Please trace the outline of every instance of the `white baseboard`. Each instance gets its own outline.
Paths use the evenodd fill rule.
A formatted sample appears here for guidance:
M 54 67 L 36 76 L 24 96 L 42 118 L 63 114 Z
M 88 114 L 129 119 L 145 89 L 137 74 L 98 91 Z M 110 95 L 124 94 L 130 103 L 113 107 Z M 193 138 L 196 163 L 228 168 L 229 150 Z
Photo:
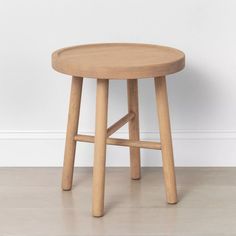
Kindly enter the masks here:
M 52 131 L 48 130 L 42 131 L 0 131 L 0 166 L 36 166 L 62 166 L 63 158 L 65 135 L 65 131 Z M 232 130 L 173 130 L 172 134 L 174 147 L 175 161 L 176 166 L 236 166 L 236 131 Z M 107 166 L 129 166 L 129 155 L 128 148 L 122 147 L 108 146 L 107 153 Z M 93 144 L 79 143 L 77 149 L 75 166 L 91 166 L 93 161 Z M 161 155 L 160 151 L 142 149 L 142 166 L 161 166 Z M 146 140 L 159 140 L 159 135 L 154 132 L 141 132 L 141 139 Z M 127 132 L 118 132 L 115 136 L 123 138 L 128 136 Z M 91 134 L 91 132 L 79 131 L 83 134 Z

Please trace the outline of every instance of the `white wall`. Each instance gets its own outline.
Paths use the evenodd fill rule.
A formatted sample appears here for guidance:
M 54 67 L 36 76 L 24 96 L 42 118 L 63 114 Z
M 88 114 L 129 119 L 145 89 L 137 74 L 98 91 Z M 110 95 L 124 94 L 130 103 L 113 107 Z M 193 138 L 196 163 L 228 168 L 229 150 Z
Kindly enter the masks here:
M 67 76 L 57 73 L 50 68 L 50 56 L 53 51 L 61 47 L 78 44 L 100 42 L 139 42 L 160 44 L 172 46 L 183 50 L 186 54 L 186 70 L 168 78 L 169 96 L 174 143 L 176 164 L 180 166 L 236 166 L 236 95 L 235 91 L 236 81 L 236 32 L 235 28 L 236 16 L 236 0 L 182 0 L 176 1 L 164 0 L 85 0 L 20 0 L 0 0 L 0 166 L 58 166 L 62 164 L 70 80 Z M 146 139 L 156 139 L 157 126 L 153 84 L 152 79 L 140 81 L 140 117 L 142 137 Z M 94 131 L 95 80 L 85 80 L 81 112 L 80 133 L 90 133 Z M 110 85 L 109 110 L 109 123 L 113 122 L 126 113 L 126 94 L 125 81 L 113 81 Z M 109 165 L 128 165 L 128 152 L 127 148 L 109 147 L 107 161 Z M 92 144 L 79 144 L 76 163 L 80 165 L 92 165 Z M 143 165 L 160 165 L 160 152 L 143 150 Z M 123 136 L 127 135 L 126 129 L 122 129 L 118 135 Z

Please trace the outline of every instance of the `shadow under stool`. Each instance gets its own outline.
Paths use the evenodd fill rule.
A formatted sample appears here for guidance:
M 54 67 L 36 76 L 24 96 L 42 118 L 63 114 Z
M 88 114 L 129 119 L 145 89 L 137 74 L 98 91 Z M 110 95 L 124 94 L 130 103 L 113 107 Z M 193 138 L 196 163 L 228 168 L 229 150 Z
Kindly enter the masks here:
M 107 44 L 94 44 L 71 47 L 58 50 L 52 54 L 52 66 L 57 71 L 72 76 L 72 80 L 65 150 L 62 183 L 62 190 L 71 190 L 73 177 L 74 161 L 77 141 L 94 143 L 93 189 L 92 212 L 93 216 L 98 217 L 103 216 L 104 212 L 104 203 L 106 148 L 107 144 L 111 145 L 128 146 L 130 149 L 130 160 L 131 178 L 136 180 L 141 178 L 140 159 L 140 148 L 156 149 L 162 151 L 163 171 L 166 193 L 167 202 L 171 204 L 177 203 L 177 197 L 173 155 L 171 132 L 169 114 L 166 81 L 165 76 L 179 71 L 183 69 L 185 64 L 185 57 L 183 52 L 173 48 L 155 45 L 143 44 L 113 43 Z M 139 133 L 138 85 L 138 79 L 143 78 L 154 78 L 154 83 L 156 94 L 156 99 L 160 132 L 160 142 L 141 141 Z M 96 103 L 96 121 L 95 136 L 77 134 L 82 90 L 83 78 L 93 78 L 97 80 Z M 107 125 L 108 101 L 109 80 L 115 79 L 120 80 L 127 79 L 128 112 L 129 113 L 108 128 Z M 129 139 L 110 138 L 110 136 L 128 122 L 129 126 Z

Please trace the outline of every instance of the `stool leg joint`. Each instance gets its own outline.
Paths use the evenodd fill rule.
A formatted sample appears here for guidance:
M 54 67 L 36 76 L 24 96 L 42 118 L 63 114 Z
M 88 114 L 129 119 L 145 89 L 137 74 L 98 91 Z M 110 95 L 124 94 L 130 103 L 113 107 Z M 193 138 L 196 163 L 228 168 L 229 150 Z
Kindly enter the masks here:
M 128 122 L 133 119 L 135 118 L 135 113 L 133 112 L 129 112 L 128 114 L 124 116 L 119 120 L 107 129 L 107 137 L 111 136 L 114 133 Z

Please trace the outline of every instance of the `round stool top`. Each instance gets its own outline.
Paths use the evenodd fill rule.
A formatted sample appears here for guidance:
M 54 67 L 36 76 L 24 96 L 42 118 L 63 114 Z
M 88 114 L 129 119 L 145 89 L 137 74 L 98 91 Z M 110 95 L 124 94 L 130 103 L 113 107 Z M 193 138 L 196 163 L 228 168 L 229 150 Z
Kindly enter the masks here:
M 65 48 L 55 51 L 52 55 L 52 65 L 55 70 L 62 73 L 74 76 L 105 79 L 123 79 L 146 78 L 162 76 L 180 71 L 184 68 L 185 60 L 184 53 L 176 49 L 168 47 L 155 45 L 145 44 L 115 43 L 109 43 L 107 44 L 97 44 L 83 45 Z

